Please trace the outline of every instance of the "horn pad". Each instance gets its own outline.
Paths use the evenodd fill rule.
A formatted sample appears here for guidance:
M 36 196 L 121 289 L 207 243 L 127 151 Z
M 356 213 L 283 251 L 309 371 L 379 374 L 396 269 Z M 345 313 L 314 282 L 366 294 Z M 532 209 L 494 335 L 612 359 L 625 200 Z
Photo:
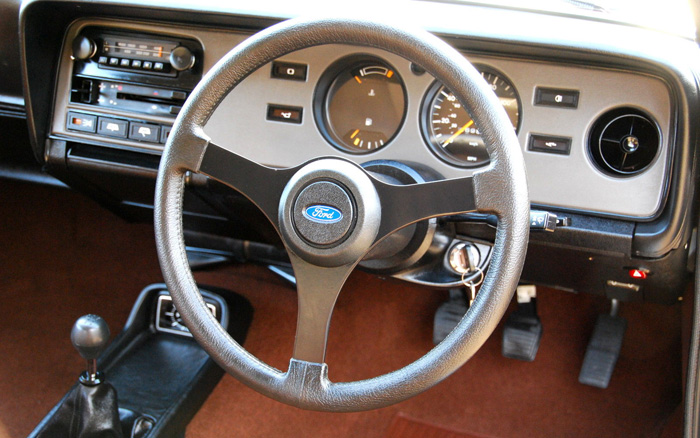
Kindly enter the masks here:
M 318 181 L 307 186 L 300 192 L 294 203 L 293 210 L 293 220 L 295 231 L 310 244 L 322 247 L 335 246 L 343 241 L 355 223 L 355 215 L 354 202 L 342 186 L 333 181 Z
M 328 267 L 345 265 L 359 261 L 372 245 L 377 234 L 381 219 L 381 208 L 378 195 L 371 179 L 363 170 L 353 163 L 340 159 L 326 158 L 314 161 L 301 168 L 291 179 L 283 192 L 278 213 L 281 234 L 285 245 L 297 255 L 306 261 Z

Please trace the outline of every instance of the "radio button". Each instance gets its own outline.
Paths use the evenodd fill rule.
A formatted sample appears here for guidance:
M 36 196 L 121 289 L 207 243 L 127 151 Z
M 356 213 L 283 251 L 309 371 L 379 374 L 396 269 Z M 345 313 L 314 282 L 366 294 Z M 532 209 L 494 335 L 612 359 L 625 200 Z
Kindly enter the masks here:
M 117 58 L 110 58 L 109 61 L 109 65 L 112 66 L 118 66 L 119 64 L 119 59 Z
M 134 68 L 140 69 L 142 64 L 142 61 L 138 60 L 132 60 L 131 63 L 131 67 Z
M 144 61 L 142 65 L 143 69 L 147 70 L 151 70 L 153 67 L 153 63 L 150 61 Z
M 163 71 L 164 69 L 164 64 L 161 62 L 156 62 L 155 64 L 154 62 L 153 69 L 155 71 Z
M 146 124 L 142 123 L 132 122 L 130 124 L 129 137 L 130 139 L 147 142 L 158 143 L 159 141 L 160 127 L 157 125 Z
M 121 59 L 120 64 L 121 67 L 129 67 L 131 63 L 129 59 Z
M 128 122 L 123 120 L 108 118 L 100 117 L 98 121 L 97 134 L 115 137 L 123 138 L 127 137 L 128 126 Z
M 103 65 L 108 63 L 108 57 L 104 56 L 100 56 L 98 59 L 98 63 Z

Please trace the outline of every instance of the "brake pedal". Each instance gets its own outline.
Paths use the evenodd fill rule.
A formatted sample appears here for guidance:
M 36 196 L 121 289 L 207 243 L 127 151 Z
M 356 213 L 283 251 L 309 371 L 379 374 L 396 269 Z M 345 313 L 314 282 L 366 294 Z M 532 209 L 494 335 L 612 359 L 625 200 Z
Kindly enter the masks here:
M 601 314 L 598 318 L 586 351 L 579 377 L 580 383 L 604 389 L 608 387 L 610 381 L 620 354 L 622 344 L 628 321 L 617 315 L 618 301 L 613 299 L 611 314 Z
M 461 320 L 464 316 L 469 308 L 467 298 L 464 289 L 460 288 L 456 288 L 449 291 L 450 296 L 448 301 L 440 305 L 435 314 L 434 320 L 433 339 L 434 344 L 436 345 L 446 338 Z
M 543 330 L 541 322 L 537 312 L 536 286 L 532 285 L 518 286 L 516 293 L 518 305 L 517 309 L 508 317 L 504 327 L 502 345 L 502 356 L 523 361 L 533 361 L 538 351 Z

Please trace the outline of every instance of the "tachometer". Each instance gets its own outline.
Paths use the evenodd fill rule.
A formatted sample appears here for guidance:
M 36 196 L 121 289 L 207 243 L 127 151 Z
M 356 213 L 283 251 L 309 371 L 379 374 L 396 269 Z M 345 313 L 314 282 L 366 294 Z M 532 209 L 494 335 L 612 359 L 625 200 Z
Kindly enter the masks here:
M 431 149 L 439 158 L 453 165 L 461 167 L 476 167 L 484 165 L 490 160 L 479 130 L 466 110 L 453 94 L 437 81 L 429 90 L 424 101 L 422 122 L 423 134 Z M 500 100 L 509 117 L 516 133 L 519 127 L 521 107 L 519 97 L 514 86 L 504 75 L 490 69 L 480 69 L 482 76 L 491 87 Z
M 404 119 L 406 111 L 406 100 L 404 86 L 400 77 L 390 65 L 373 57 L 343 59 L 331 67 L 321 78 L 317 95 L 322 101 L 316 101 L 317 117 L 321 131 L 329 142 L 341 150 L 353 153 L 367 153 L 380 149 L 390 142 L 399 130 Z

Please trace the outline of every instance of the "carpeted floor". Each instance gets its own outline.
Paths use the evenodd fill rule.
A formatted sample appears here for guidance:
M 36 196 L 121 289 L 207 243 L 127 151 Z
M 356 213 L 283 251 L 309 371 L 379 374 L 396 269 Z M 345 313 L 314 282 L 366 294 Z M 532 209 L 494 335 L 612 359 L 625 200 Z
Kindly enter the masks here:
M 329 414 L 303 411 L 266 399 L 226 375 L 188 428 L 188 438 L 231 436 L 252 437 L 351 436 L 374 437 L 396 436 L 396 424 L 407 421 L 462 436 L 517 437 L 655 437 L 660 435 L 681 399 L 681 305 L 624 304 L 621 313 L 630 322 L 622 353 L 609 389 L 602 390 L 580 385 L 576 378 L 597 313 L 608 310 L 604 299 L 540 288 L 539 307 L 545 330 L 537 360 L 529 364 L 502 358 L 499 330 L 478 354 L 458 372 L 424 394 L 395 406 L 365 413 Z M 68 341 L 70 328 L 76 317 L 91 312 L 103 315 L 115 333 L 122 327 L 137 293 L 148 284 L 161 281 L 151 226 L 127 224 L 79 195 L 58 189 L 0 181 L 0 210 L 5 224 L 0 231 L 4 250 L 0 255 L 1 302 L 0 344 L 0 437 L 25 437 L 75 380 L 83 364 Z M 332 324 L 328 357 L 331 381 L 368 378 L 404 365 L 431 349 L 432 316 L 445 294 L 355 272 L 341 294 Z M 286 369 L 293 344 L 296 308 L 295 291 L 263 267 L 238 265 L 195 274 L 200 282 L 236 290 L 251 300 L 256 312 L 246 346 L 252 353 L 276 367 Z

